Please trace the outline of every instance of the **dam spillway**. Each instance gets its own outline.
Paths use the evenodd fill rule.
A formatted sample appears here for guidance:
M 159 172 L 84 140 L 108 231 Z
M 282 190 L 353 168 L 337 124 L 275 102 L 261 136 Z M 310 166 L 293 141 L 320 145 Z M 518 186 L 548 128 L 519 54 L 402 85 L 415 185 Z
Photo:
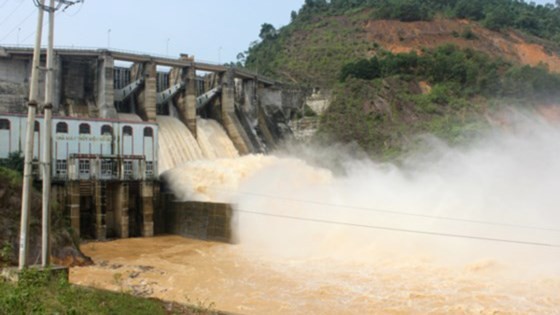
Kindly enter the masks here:
M 202 159 L 203 155 L 196 140 L 188 128 L 180 121 L 176 118 L 167 116 L 157 116 L 157 122 L 161 129 L 160 136 L 160 147 L 158 147 L 160 159 L 160 166 L 159 170 L 160 174 L 177 166 L 187 162 Z
M 161 174 L 190 161 L 205 160 L 211 160 L 223 158 L 234 158 L 239 157 L 239 153 L 221 125 L 216 120 L 197 118 L 197 140 L 193 135 L 189 129 L 179 119 L 168 116 L 158 116 L 157 121 L 160 131 L 159 153 L 160 161 L 159 173 Z

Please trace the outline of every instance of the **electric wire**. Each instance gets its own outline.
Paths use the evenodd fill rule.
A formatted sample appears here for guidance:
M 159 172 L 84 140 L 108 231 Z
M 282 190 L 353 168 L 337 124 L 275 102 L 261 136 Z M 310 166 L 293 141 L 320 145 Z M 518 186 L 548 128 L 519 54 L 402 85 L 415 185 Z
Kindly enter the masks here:
M 73 13 L 67 13 L 67 16 L 72 17 L 73 17 L 80 13 L 83 7 L 84 3 L 84 1 L 78 1 L 80 4 L 79 8 Z M 66 10 L 67 8 L 66 8 L 61 11 L 66 13 Z
M 370 212 L 382 213 L 387 214 L 422 218 L 458 222 L 469 223 L 492 226 L 496 226 L 512 228 L 560 233 L 559 229 L 544 227 L 529 226 L 523 225 L 497 222 L 471 219 L 460 218 L 444 216 L 439 216 L 401 211 L 387 210 L 363 207 L 357 206 L 337 204 L 308 200 L 300 199 L 256 193 L 239 191 L 241 192 L 234 192 L 211 188 L 213 190 L 231 194 L 234 195 L 236 194 L 289 201 L 329 207 L 334 208 L 342 208 Z
M 0 26 L 2 26 L 18 9 L 26 2 L 22 0 L 14 9 L 14 10 L 9 13 L 1 22 L 0 20 Z
M 36 30 L 32 31 L 32 32 L 25 36 L 23 40 L 21 40 L 21 43 L 25 43 L 28 40 L 33 36 L 36 34 Z M 45 29 L 47 24 L 48 24 L 48 19 L 44 19 L 43 24 L 43 29 Z M 56 16 L 62 11 L 58 11 L 55 13 L 55 17 Z
M 334 225 L 354 227 L 371 229 L 385 231 L 407 233 L 412 234 L 434 236 L 484 241 L 504 243 L 553 248 L 560 248 L 560 244 L 556 244 L 540 242 L 527 241 L 507 239 L 487 237 L 471 235 L 457 234 L 438 232 L 409 229 L 370 225 L 354 223 L 333 221 L 321 219 L 307 218 L 295 216 L 276 214 L 265 213 L 257 211 L 253 211 L 237 209 L 232 212 L 245 213 L 255 215 L 273 217 L 301 221 L 318 223 Z
M 15 26 L 3 37 L 0 40 L 1 41 L 5 40 L 7 38 L 15 31 L 24 23 L 35 13 L 35 10 L 32 10 L 26 17 Z

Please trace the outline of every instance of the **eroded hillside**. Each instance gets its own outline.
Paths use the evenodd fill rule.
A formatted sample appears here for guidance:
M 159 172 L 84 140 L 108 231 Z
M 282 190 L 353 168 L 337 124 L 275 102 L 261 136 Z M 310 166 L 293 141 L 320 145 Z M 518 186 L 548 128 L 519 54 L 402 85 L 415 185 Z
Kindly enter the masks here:
M 491 56 L 505 59 L 511 62 L 535 66 L 541 63 L 546 64 L 551 71 L 560 72 L 560 56 L 553 50 L 554 45 L 550 42 L 512 30 L 498 32 L 482 27 L 479 23 L 463 20 L 440 19 L 432 21 L 403 22 L 395 20 L 370 20 L 365 23 L 364 29 L 366 33 L 366 37 L 369 42 L 376 43 L 382 47 L 394 53 L 416 51 L 420 52 L 424 48 L 434 48 L 446 44 L 451 43 L 463 48 L 468 48 L 483 52 Z M 369 51 L 369 55 L 375 54 L 375 50 Z

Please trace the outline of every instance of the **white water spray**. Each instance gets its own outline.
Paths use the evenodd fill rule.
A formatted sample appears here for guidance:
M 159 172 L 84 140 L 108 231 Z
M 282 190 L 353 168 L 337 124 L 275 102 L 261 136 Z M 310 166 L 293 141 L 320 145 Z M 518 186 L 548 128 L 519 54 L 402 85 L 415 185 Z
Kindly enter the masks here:
M 426 139 L 425 144 L 434 148 L 427 153 L 410 159 L 401 167 L 364 160 L 348 160 L 344 165 L 346 176 L 334 176 L 329 170 L 310 166 L 302 160 L 269 156 L 250 156 L 232 160 L 198 161 L 166 174 L 175 192 L 181 199 L 228 202 L 235 203 L 238 211 L 237 236 L 242 244 L 275 254 L 357 259 L 376 259 L 382 250 L 384 255 L 435 256 L 459 261 L 489 258 L 492 251 L 512 259 L 526 251 L 544 253 L 549 257 L 560 258 L 560 248 L 551 248 L 543 245 L 560 245 L 560 194 L 555 193 L 560 177 L 560 129 L 546 124 L 533 121 L 524 123 L 516 133 L 495 131 L 486 140 L 478 142 L 465 149 L 451 148 L 434 139 Z M 320 148 L 315 154 L 324 156 L 338 154 Z M 553 261 L 544 262 L 560 272 Z M 523 245 L 518 243 L 533 243 L 540 246 Z

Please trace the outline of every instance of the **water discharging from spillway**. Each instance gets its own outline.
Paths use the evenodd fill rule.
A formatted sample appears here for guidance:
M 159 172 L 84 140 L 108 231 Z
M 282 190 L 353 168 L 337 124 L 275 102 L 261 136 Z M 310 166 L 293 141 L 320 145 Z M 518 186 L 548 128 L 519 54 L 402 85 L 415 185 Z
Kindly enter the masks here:
M 223 128 L 219 123 L 213 120 L 197 118 L 197 140 L 192 134 L 188 128 L 178 119 L 170 116 L 158 116 L 157 121 L 159 128 L 159 170 L 160 174 L 168 170 L 173 169 L 188 162 L 200 160 L 212 160 L 222 158 L 234 158 L 240 156 Z
M 128 280 L 131 287 L 140 286 L 153 296 L 165 299 L 215 302 L 217 309 L 238 313 L 269 314 L 352 314 L 356 313 L 427 314 L 558 314 L 560 307 L 560 196 L 557 192 L 560 175 L 560 127 L 530 121 L 520 126 L 513 132 L 496 132 L 469 148 L 450 148 L 435 139 L 426 139 L 424 144 L 431 149 L 405 161 L 399 166 L 360 159 L 341 158 L 341 153 L 326 149 L 303 149 L 306 159 L 272 156 L 247 156 L 235 159 L 201 160 L 181 165 L 165 174 L 176 194 L 186 200 L 208 200 L 234 203 L 237 245 L 214 244 L 171 237 L 147 240 L 123 240 L 113 244 L 96 245 L 86 252 L 102 260 L 113 260 L 116 265 L 126 265 L 134 275 L 138 265 L 155 267 L 145 273 L 146 285 L 142 286 L 137 276 Z M 116 271 L 95 267 L 91 271 L 100 277 Z M 76 283 L 90 283 L 78 274 L 73 276 Z

